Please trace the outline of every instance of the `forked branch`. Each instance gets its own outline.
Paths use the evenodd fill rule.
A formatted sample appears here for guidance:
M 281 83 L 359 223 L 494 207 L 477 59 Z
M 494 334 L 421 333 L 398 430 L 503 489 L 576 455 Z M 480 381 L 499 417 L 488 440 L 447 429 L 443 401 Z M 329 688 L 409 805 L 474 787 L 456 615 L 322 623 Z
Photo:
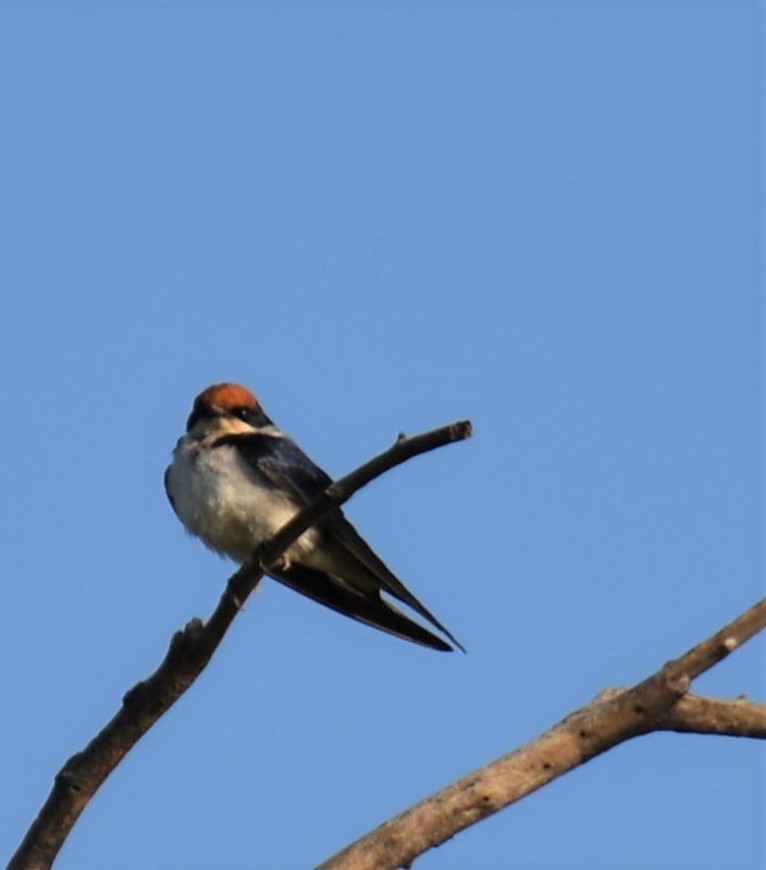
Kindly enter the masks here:
M 766 707 L 742 700 L 728 702 L 688 695 L 692 681 L 766 627 L 766 598 L 715 634 L 631 689 L 608 690 L 533 741 L 442 790 L 374 830 L 321 865 L 317 870 L 390 870 L 410 866 L 415 858 L 449 839 L 462 830 L 495 813 L 618 744 L 638 735 L 665 730 L 766 738 Z

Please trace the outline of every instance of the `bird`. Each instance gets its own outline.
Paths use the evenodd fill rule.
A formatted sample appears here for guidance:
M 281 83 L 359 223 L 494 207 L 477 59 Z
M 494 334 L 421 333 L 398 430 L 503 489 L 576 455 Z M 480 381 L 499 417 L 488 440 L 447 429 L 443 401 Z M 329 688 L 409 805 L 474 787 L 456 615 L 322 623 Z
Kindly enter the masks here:
M 163 480 L 171 506 L 188 533 L 201 539 L 208 548 L 241 564 L 247 561 L 258 547 L 333 482 L 329 475 L 319 467 L 270 419 L 254 394 L 244 386 L 228 382 L 211 385 L 195 398 L 184 435 L 177 442 Z M 335 508 L 287 549 L 279 564 L 269 566 L 268 575 L 286 586 L 350 618 L 428 648 L 443 651 L 465 648 L 392 572 L 351 525 L 340 508 Z M 389 598 L 406 605 L 451 642 L 443 639 L 401 611 Z

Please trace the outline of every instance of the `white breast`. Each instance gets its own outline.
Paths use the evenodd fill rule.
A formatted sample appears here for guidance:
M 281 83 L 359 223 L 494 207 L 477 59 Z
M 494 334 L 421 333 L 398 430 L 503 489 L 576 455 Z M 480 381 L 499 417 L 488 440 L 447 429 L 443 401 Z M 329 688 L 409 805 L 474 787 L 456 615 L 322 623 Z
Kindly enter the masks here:
M 240 456 L 236 448 L 230 445 L 213 448 L 182 437 L 177 446 L 168 472 L 167 485 L 176 511 L 188 531 L 202 540 L 208 547 L 239 562 L 246 561 L 258 545 L 284 525 L 297 512 L 298 506 L 287 494 L 272 488 L 256 469 L 251 468 Z M 313 550 L 317 532 L 309 529 L 288 552 L 288 558 L 297 558 L 302 553 Z

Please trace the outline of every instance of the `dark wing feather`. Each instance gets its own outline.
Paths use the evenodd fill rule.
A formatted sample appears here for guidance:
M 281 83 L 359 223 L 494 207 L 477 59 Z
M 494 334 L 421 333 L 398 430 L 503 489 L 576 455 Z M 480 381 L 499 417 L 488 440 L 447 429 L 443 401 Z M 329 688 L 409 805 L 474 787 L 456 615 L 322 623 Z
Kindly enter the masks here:
M 449 645 L 404 615 L 379 597 L 359 594 L 347 587 L 340 585 L 325 573 L 302 565 L 292 564 L 289 568 L 270 572 L 273 577 L 294 590 L 340 613 L 358 621 L 394 635 L 433 649 L 443 651 L 453 651 Z
M 340 511 L 331 515 L 319 526 L 331 534 L 335 541 L 339 543 L 368 569 L 378 580 L 384 590 L 413 609 L 446 635 L 462 652 L 466 652 L 465 648 L 439 620 L 411 593 L 374 552 Z
M 275 487 L 286 492 L 305 505 L 320 495 L 333 480 L 328 475 L 308 458 L 292 440 L 286 437 L 263 432 L 250 434 L 225 435 L 215 441 L 215 446 L 230 445 L 235 446 L 244 460 L 267 477 Z

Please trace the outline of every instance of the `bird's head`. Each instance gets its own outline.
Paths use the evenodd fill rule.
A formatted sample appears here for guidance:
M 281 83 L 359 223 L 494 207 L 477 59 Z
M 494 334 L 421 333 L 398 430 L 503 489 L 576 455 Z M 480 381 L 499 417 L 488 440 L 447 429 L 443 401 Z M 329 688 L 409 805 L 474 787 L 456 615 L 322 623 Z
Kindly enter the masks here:
M 272 424 L 257 399 L 247 388 L 233 383 L 221 383 L 210 386 L 196 397 L 192 410 L 187 420 L 186 428 L 187 434 L 199 423 L 209 424 L 218 421 L 241 422 L 251 429 Z M 237 426 L 237 429 L 245 428 Z

